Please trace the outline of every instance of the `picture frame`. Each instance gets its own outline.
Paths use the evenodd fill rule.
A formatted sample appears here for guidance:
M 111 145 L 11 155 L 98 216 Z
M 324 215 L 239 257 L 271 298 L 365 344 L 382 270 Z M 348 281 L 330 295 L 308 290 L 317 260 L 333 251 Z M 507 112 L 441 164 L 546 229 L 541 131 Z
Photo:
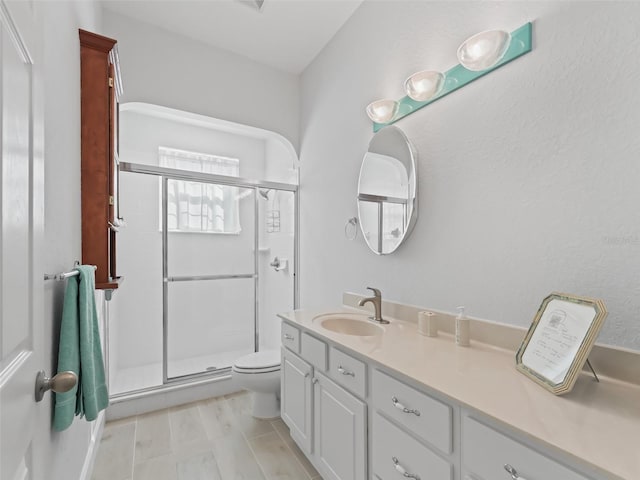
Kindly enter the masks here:
M 568 294 L 553 292 L 543 300 L 521 345 L 516 354 L 516 369 L 555 395 L 562 395 L 571 391 L 588 357 L 608 313 L 602 300 Z

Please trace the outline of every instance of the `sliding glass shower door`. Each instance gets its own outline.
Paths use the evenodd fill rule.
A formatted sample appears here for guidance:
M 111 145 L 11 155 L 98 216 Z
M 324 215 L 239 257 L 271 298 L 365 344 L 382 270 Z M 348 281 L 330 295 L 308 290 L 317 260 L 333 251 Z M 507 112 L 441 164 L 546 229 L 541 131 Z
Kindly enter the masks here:
M 225 376 L 236 359 L 253 351 L 280 348 L 278 313 L 296 308 L 297 274 L 297 186 L 175 169 L 122 162 L 121 197 L 126 208 L 127 225 L 119 234 L 119 262 L 126 277 L 126 288 L 119 289 L 110 304 L 109 343 L 108 353 L 110 394 L 112 398 L 125 399 L 132 394 L 152 394 L 169 386 L 212 380 L 216 375 Z
M 165 383 L 188 376 L 227 370 L 237 358 L 257 350 L 257 336 L 256 332 L 258 275 L 257 256 L 257 210 L 256 189 L 197 181 L 173 179 L 162 177 L 163 291 L 164 355 L 163 374 Z

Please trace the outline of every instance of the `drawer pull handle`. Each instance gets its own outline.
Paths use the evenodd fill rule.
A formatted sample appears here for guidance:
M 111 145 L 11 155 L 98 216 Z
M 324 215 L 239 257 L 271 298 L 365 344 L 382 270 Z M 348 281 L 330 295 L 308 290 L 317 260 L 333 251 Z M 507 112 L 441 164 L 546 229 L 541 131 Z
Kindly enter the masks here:
M 504 464 L 504 468 L 511 476 L 512 480 L 526 480 L 525 478 L 520 476 L 515 468 L 509 464 Z
M 412 474 L 407 472 L 405 468 L 401 465 L 400 465 L 399 461 L 396 457 L 392 457 L 392 460 L 397 471 L 407 478 L 411 478 L 415 480 L 420 480 L 420 477 L 416 474 Z
M 351 371 L 345 369 L 340 365 L 339 364 L 337 371 L 338 369 L 338 372 L 342 374 L 342 375 L 355 377 L 355 373 Z
M 415 409 L 410 409 L 406 407 L 398 401 L 398 400 L 394 395 L 391 400 L 394 406 L 398 409 L 405 413 L 412 414 L 419 416 L 421 415 L 419 410 Z
M 285 333 L 284 335 L 284 339 L 287 340 L 294 340 L 294 337 L 292 335 L 288 334 Z

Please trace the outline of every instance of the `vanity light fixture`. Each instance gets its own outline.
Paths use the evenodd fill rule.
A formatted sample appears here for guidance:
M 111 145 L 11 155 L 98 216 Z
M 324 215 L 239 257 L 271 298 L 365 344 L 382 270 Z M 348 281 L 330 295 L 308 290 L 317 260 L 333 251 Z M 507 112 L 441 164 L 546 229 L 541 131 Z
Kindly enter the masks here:
M 437 95 L 442 89 L 444 82 L 444 76 L 441 72 L 433 71 L 422 71 L 413 74 L 405 81 L 404 86 L 406 94 L 412 99 L 420 102 L 429 100 Z
M 469 38 L 459 47 L 457 54 L 460 62 L 445 72 L 423 71 L 411 75 L 405 82 L 406 96 L 399 100 L 378 100 L 366 107 L 367 114 L 374 123 L 372 129 L 376 132 L 385 126 L 393 123 L 460 88 L 532 50 L 532 24 L 529 22 L 510 33 L 498 29 L 479 33 Z
M 369 117 L 373 122 L 380 123 L 387 123 L 393 120 L 397 113 L 398 109 L 398 101 L 387 99 L 381 99 L 373 102 L 367 106 L 366 110 Z
M 480 71 L 485 70 L 494 66 L 502 59 L 508 48 L 511 40 L 511 35 L 507 32 L 499 30 L 480 32 L 466 40 L 457 50 L 457 57 L 459 62 L 467 69 L 473 71 Z

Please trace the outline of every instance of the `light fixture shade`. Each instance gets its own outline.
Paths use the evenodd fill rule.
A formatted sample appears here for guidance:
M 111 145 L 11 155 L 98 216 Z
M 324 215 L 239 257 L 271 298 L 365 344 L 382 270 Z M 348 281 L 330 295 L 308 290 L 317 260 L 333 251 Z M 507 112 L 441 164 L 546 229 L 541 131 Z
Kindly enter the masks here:
M 367 114 L 372 121 L 378 123 L 386 123 L 392 120 L 395 116 L 398 110 L 399 105 L 397 101 L 388 99 L 381 99 L 373 102 L 366 107 Z
M 467 69 L 473 71 L 481 71 L 492 67 L 502 59 L 508 48 L 511 40 L 511 35 L 507 32 L 499 30 L 480 32 L 469 38 L 458 48 L 457 55 L 460 64 Z
M 407 95 L 413 100 L 421 102 L 427 101 L 435 96 L 441 91 L 444 84 L 444 76 L 441 72 L 433 71 L 420 71 L 412 75 L 406 80 L 404 85 Z

